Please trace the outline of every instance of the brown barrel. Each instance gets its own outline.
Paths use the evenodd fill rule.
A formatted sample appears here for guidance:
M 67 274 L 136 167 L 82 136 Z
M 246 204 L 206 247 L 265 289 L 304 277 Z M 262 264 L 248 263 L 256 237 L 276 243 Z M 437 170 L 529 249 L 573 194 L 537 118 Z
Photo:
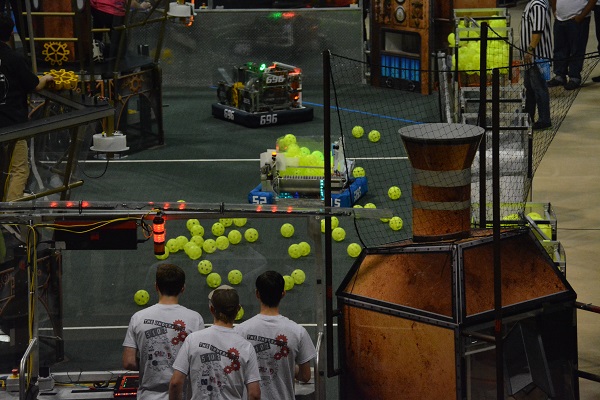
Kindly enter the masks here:
M 413 168 L 412 181 L 413 219 L 413 240 L 417 242 L 459 239 L 469 236 L 470 226 L 471 165 L 485 129 L 473 125 L 459 124 L 436 123 L 413 125 L 398 130 Z

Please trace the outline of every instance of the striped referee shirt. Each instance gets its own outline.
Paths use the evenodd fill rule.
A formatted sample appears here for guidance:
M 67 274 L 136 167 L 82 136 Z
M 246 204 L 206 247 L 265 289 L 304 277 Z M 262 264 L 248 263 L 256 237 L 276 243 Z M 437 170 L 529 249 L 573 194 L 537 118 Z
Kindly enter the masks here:
M 520 47 L 522 53 L 526 52 L 531 42 L 531 38 L 534 33 L 541 33 L 541 38 L 539 43 L 534 50 L 534 59 L 552 59 L 551 18 L 551 9 L 548 0 L 531 0 L 524 9 L 521 21 L 520 34 Z

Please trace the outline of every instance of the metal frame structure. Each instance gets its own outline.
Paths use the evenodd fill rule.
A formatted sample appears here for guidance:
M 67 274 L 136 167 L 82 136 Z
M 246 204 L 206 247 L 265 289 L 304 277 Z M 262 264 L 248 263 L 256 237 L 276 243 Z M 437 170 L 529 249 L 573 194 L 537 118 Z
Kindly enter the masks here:
M 106 103 L 100 103 L 93 107 L 89 107 L 75 100 L 60 96 L 47 90 L 38 93 L 44 100 L 42 107 L 46 107 L 51 103 L 55 103 L 72 111 L 27 122 L 0 129 L 0 143 L 14 142 L 42 136 L 54 131 L 69 130 L 70 142 L 65 167 L 63 173 L 62 186 L 54 189 L 47 190 L 18 200 L 28 200 L 61 192 L 61 200 L 69 199 L 70 189 L 81 185 L 83 181 L 71 182 L 77 163 L 77 156 L 81 148 L 87 124 L 105 118 L 114 120 L 114 108 Z M 2 180 L 0 187 L 2 198 L 4 197 L 4 180 Z M 2 177 L 6 177 L 5 170 Z

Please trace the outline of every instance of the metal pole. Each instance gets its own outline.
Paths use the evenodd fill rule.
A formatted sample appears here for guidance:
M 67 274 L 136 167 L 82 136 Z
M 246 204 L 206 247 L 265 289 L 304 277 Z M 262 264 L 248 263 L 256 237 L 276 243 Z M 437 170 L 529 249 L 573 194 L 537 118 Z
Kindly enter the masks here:
M 36 345 L 38 340 L 36 336 L 30 340 L 30 341 L 28 346 L 20 361 L 19 376 L 19 400 L 26 400 L 26 389 L 27 391 L 26 382 L 26 368 L 27 360 Z
M 487 90 L 487 49 L 488 25 L 485 21 L 481 23 L 480 44 L 480 98 L 478 120 L 479 118 L 479 126 L 486 129 Z M 479 148 L 479 171 L 480 197 L 479 201 L 480 207 L 479 228 L 486 228 L 487 216 L 486 196 L 487 184 L 486 157 L 486 133 L 484 133 Z
M 496 373 L 497 399 L 504 399 L 504 367 L 502 317 L 502 285 L 501 262 L 500 219 L 500 158 L 499 154 L 500 138 L 500 74 L 498 68 L 494 68 L 492 72 L 492 156 L 493 202 L 493 249 L 494 255 L 493 259 L 494 275 L 494 303 L 495 325 L 494 333 L 496 346 Z
M 325 319 L 324 306 L 324 272 L 325 268 L 324 263 L 324 254 L 320 228 L 320 219 L 313 216 L 307 218 L 308 230 L 308 234 L 315 244 L 315 257 L 316 261 L 315 272 L 315 281 L 316 285 L 315 294 L 315 317 L 317 328 L 316 343 L 317 355 L 314 367 L 315 397 L 316 400 L 324 400 L 326 395 L 326 391 L 323 367 L 324 363 L 322 348 Z
M 26 0 L 25 2 L 27 17 L 26 15 L 28 30 L 29 42 L 30 50 L 30 54 L 32 66 L 33 73 L 37 75 L 38 72 L 35 48 L 35 44 L 34 40 L 33 31 L 31 4 L 31 0 Z
M 325 281 L 326 335 L 327 365 L 327 377 L 334 377 L 337 373 L 334 364 L 334 353 L 333 349 L 334 343 L 333 321 L 334 315 L 333 304 L 332 273 L 332 248 L 331 227 L 331 219 L 328 215 L 325 220 Z M 330 52 L 327 50 L 323 52 L 323 78 L 324 124 L 324 184 L 324 204 L 326 209 L 331 207 L 331 162 L 330 158 L 331 140 L 331 120 L 330 87 Z

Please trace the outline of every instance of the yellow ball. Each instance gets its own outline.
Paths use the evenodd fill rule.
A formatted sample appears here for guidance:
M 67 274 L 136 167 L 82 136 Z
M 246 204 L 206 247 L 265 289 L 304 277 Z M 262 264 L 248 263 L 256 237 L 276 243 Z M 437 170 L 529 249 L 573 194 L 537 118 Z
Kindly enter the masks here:
M 293 279 L 295 284 L 301 284 L 305 282 L 306 276 L 304 272 L 300 269 L 297 269 L 292 272 L 291 276 Z
M 169 239 L 166 244 L 166 250 L 167 248 L 170 253 L 175 253 L 179 251 L 180 249 L 179 245 L 176 239 L 172 238 L 173 239 Z
M 297 139 L 295 135 L 291 134 L 287 134 L 284 136 L 284 140 L 289 144 L 295 144 L 297 143 Z
M 234 218 L 233 221 L 234 225 L 238 227 L 243 227 L 247 222 L 247 218 Z
M 388 189 L 388 195 L 390 199 L 394 200 L 398 200 L 401 196 L 401 189 L 397 186 L 393 186 Z
M 254 228 L 248 228 L 244 233 L 244 237 L 247 241 L 252 243 L 258 240 L 259 235 L 258 231 Z
M 543 233 L 548 239 L 552 239 L 552 225 L 548 224 L 538 224 L 538 228 L 540 228 Z
M 395 216 L 394 218 L 393 216 L 389 222 L 389 225 L 392 230 L 397 231 L 403 228 L 403 220 L 399 217 Z
M 233 223 L 233 219 L 227 218 L 223 218 L 219 219 L 219 221 L 224 227 L 230 227 Z
M 363 167 L 355 167 L 352 172 L 353 177 L 356 178 L 363 177 L 367 174 L 366 173 Z
M 217 237 L 223 235 L 225 231 L 225 229 L 224 225 L 219 222 L 217 222 L 213 224 L 211 228 L 211 231 L 215 237 Z
M 244 315 L 244 310 L 242 306 L 240 306 L 240 308 L 237 313 L 235 319 L 237 321 L 242 319 Z
M 191 243 L 193 243 L 202 248 L 203 245 L 205 240 L 204 239 L 203 237 L 198 235 L 199 236 L 192 236 L 189 241 Z
M 203 251 L 209 254 L 214 253 L 217 248 L 216 243 L 216 241 L 212 239 L 206 239 L 203 244 Z
M 289 223 L 285 223 L 281 226 L 280 231 L 281 235 L 286 238 L 289 238 L 293 236 L 295 230 L 293 225 Z
M 339 242 L 344 240 L 346 235 L 344 228 L 338 227 L 332 230 L 332 237 L 335 241 Z
M 243 276 L 240 270 L 234 269 L 235 270 L 231 270 L 228 274 L 228 280 L 231 284 L 236 285 L 240 284 L 242 282 Z
M 373 203 L 368 203 L 364 205 L 364 208 L 370 209 L 374 209 L 377 208 L 375 204 Z
M 286 276 L 283 276 L 285 284 L 284 285 L 284 290 L 287 291 L 292 290 L 295 284 L 295 282 L 293 278 L 289 275 L 284 275 Z
M 186 225 L 187 229 L 191 232 L 193 226 L 198 225 L 200 225 L 200 223 L 198 219 L 188 219 L 186 223 Z
M 227 237 L 225 236 L 220 236 L 215 239 L 216 247 L 220 250 L 224 250 L 228 248 L 229 246 L 229 241 Z
M 373 130 L 369 132 L 368 137 L 369 140 L 374 143 L 379 141 L 381 137 L 381 136 L 380 132 L 376 130 Z
M 168 258 L 170 253 L 169 254 L 169 250 L 167 246 L 165 246 L 164 253 L 165 254 L 160 255 L 156 255 L 155 253 L 155 257 L 160 260 L 164 260 Z
M 188 242 L 185 247 L 184 250 L 190 259 L 195 260 L 196 260 L 201 257 L 202 253 L 202 249 L 199 246 L 192 242 Z
M 309 255 L 311 251 L 311 247 L 309 243 L 305 242 L 301 242 L 297 245 L 300 247 L 302 256 L 307 256 Z
M 339 220 L 337 217 L 333 216 L 331 218 L 331 228 L 332 230 L 338 227 L 339 225 Z M 321 232 L 324 233 L 325 231 L 325 219 L 322 219 L 321 222 Z
M 449 45 L 452 47 L 456 46 L 456 40 L 455 35 L 454 33 L 450 33 L 447 38 Z
M 234 229 L 229 232 L 227 236 L 229 240 L 230 243 L 236 245 L 234 244 L 239 244 L 241 241 L 242 237 L 241 233 L 237 230 Z
M 352 130 L 352 134 L 355 138 L 359 138 L 363 136 L 364 135 L 364 131 L 363 127 L 359 126 L 354 126 Z
M 188 241 L 187 237 L 182 235 L 183 236 L 179 236 L 175 239 L 179 249 L 180 250 L 184 249 L 185 244 L 187 244 L 189 240 Z
M 360 254 L 362 250 L 362 248 L 359 244 L 355 243 L 352 243 L 348 245 L 347 250 L 348 255 L 354 258 L 358 257 Z
M 216 288 L 221 285 L 221 281 L 222 281 L 221 277 L 218 273 L 214 272 L 213 272 L 209 274 L 208 275 L 206 279 L 207 285 L 212 288 Z
M 288 250 L 288 254 L 289 254 L 291 258 L 296 259 L 302 256 L 302 252 L 301 247 L 297 244 L 293 244 L 289 246 Z
M 204 234 L 204 230 L 203 226 L 198 224 L 199 225 L 193 225 L 190 230 L 190 232 L 192 235 L 193 236 L 203 236 Z
M 213 268 L 211 261 L 207 260 L 203 260 L 198 263 L 198 269 L 199 273 L 204 274 L 202 275 L 207 275 L 211 273 Z
M 150 298 L 149 293 L 145 290 L 139 290 L 135 293 L 134 298 L 134 300 L 137 305 L 142 306 L 148 303 L 148 302 Z

